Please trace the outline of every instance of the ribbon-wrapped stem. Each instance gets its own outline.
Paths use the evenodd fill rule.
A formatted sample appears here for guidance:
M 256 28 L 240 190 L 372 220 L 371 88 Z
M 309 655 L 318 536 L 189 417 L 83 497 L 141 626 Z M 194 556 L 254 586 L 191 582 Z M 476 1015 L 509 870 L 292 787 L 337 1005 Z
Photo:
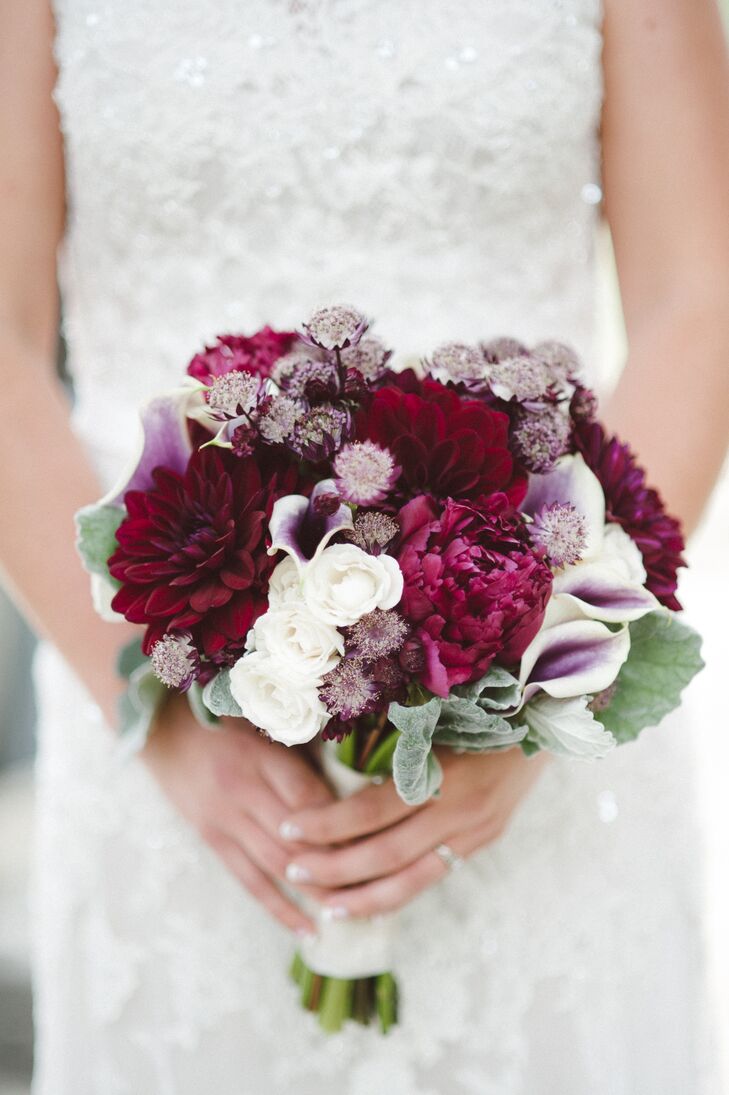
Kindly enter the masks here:
M 398 994 L 397 982 L 389 971 L 397 921 L 395 913 L 373 918 L 327 920 L 318 905 L 308 904 L 308 908 L 317 923 L 317 936 L 304 944 L 293 960 L 290 974 L 299 987 L 303 1007 L 316 1013 L 323 1030 L 333 1033 L 339 1031 L 348 1019 L 367 1025 L 376 1019 L 384 1034 L 397 1022 Z M 392 754 L 398 734 L 383 718 L 374 725 L 357 729 L 340 743 L 323 742 L 321 758 L 324 773 L 339 797 L 348 797 L 374 781 L 390 775 Z

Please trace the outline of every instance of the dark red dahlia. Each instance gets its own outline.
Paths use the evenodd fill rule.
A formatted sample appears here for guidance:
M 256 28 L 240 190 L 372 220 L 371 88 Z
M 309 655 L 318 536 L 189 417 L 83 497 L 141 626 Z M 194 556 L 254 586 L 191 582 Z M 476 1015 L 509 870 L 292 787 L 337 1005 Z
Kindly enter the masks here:
M 452 497 L 473 498 L 496 491 L 505 491 L 514 505 L 522 501 L 526 491 L 526 478 L 516 470 L 508 445 L 509 416 L 487 406 L 480 401 L 459 396 L 457 392 L 432 379 L 419 381 L 409 372 L 376 392 L 368 408 L 357 416 L 357 435 L 359 439 L 371 439 L 392 452 L 401 471 L 396 491 L 403 498 L 428 493 L 439 498 Z
M 227 450 L 208 448 L 193 452 L 184 476 L 161 467 L 154 471 L 155 486 L 147 491 L 129 491 L 124 498 L 128 514 L 116 533 L 119 547 L 109 561 L 110 573 L 123 585 L 113 600 L 114 608 L 132 622 L 147 625 L 144 647 L 146 654 L 165 633 L 188 631 L 196 648 L 210 658 L 223 663 L 241 649 L 250 626 L 266 608 L 267 581 L 276 561 L 267 555 L 265 539 L 272 506 L 278 496 L 297 490 L 297 470 L 269 453 L 264 472 L 253 457 L 238 458 Z
M 635 455 L 627 444 L 622 443 L 615 437 L 608 439 L 602 426 L 595 421 L 576 420 L 574 428 L 574 445 L 601 483 L 606 499 L 606 519 L 621 525 L 639 547 L 647 574 L 646 586 L 665 607 L 678 611 L 682 607 L 675 595 L 677 584 L 677 569 L 686 565 L 682 554 L 685 546 L 680 521 L 666 513 L 663 501 L 657 491 L 647 486 L 644 471 L 637 463 Z
M 525 523 L 503 492 L 468 503 L 447 499 L 442 505 L 422 495 L 412 500 L 400 510 L 401 538 L 397 556 L 404 578 L 404 593 L 397 610 L 410 622 L 422 646 L 425 665 L 420 677 L 427 688 L 444 698 L 454 686 L 480 679 L 494 660 L 506 666 L 514 666 L 541 626 L 553 578 L 541 552 L 530 545 Z
M 235 335 L 218 336 L 215 345 L 194 356 L 187 368 L 187 373 L 205 384 L 209 384 L 211 380 L 235 370 L 244 370 L 266 378 L 270 376 L 274 365 L 280 357 L 289 352 L 298 338 L 295 332 L 278 332 L 266 326 L 251 336 Z

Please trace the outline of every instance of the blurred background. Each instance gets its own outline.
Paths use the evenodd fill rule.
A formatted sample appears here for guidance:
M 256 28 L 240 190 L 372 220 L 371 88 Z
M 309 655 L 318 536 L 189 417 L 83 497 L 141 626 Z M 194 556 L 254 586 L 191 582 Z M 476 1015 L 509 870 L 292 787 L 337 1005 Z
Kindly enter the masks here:
M 28 891 L 32 845 L 34 732 L 35 716 L 31 676 L 34 639 L 0 586 L 0 1095 L 28 1095 L 32 1060 L 32 1008 L 30 984 Z M 725 1074 L 724 1095 L 729 1095 L 729 932 L 729 796 L 725 790 L 729 775 L 729 718 L 708 700 L 720 694 L 719 677 L 725 674 L 729 643 L 720 624 L 729 617 L 729 583 L 726 579 L 726 561 L 729 556 L 729 490 L 718 491 L 689 547 L 690 570 L 685 574 L 680 591 L 689 621 L 703 634 L 706 669 L 690 688 L 691 709 L 702 714 L 695 744 L 701 758 L 700 805 L 705 831 L 705 903 L 714 1001 Z M 604 229 L 599 240 L 602 272 L 598 303 L 602 324 L 600 373 L 605 387 L 618 375 L 625 348 L 609 235 Z M 721 0 L 726 23 L 729 28 L 729 0 Z M 63 352 L 61 347 L 58 370 L 63 374 Z

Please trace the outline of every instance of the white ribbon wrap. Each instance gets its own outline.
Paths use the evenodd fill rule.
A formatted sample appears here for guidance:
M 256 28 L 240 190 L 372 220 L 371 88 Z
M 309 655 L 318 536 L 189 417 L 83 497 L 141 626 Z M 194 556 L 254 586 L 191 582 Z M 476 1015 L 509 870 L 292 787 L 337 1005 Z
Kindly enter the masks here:
M 300 950 L 304 962 L 314 973 L 345 979 L 363 978 L 387 972 L 391 969 L 398 917 L 396 913 L 383 914 L 373 918 L 325 919 L 321 905 L 306 901 L 307 910 L 317 922 L 317 935 L 303 941 Z M 321 758 L 323 771 L 339 798 L 347 798 L 372 783 L 372 777 L 346 766 L 336 757 L 336 742 L 322 743 Z

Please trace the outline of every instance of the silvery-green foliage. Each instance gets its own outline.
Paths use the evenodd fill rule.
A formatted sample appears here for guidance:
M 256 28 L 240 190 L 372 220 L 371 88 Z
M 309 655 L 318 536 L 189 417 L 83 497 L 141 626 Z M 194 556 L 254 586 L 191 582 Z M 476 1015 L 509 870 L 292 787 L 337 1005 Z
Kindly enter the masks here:
M 704 665 L 700 652 L 701 637 L 672 612 L 655 611 L 630 624 L 630 652 L 617 677 L 615 693 L 608 707 L 596 713 L 596 718 L 621 743 L 634 739 L 643 728 L 657 725 L 663 717 L 679 705 L 682 691 Z
M 107 564 L 108 558 L 119 548 L 115 534 L 125 515 L 124 509 L 118 505 L 94 504 L 85 507 L 76 513 L 75 520 L 77 535 L 76 545 L 86 570 L 103 576 L 114 582 L 110 577 Z
M 420 706 L 409 707 L 396 703 L 390 704 L 388 715 L 390 721 L 400 732 L 392 760 L 393 779 L 400 797 L 409 805 L 416 805 L 426 801 L 438 791 L 442 781 L 442 768 L 432 752 L 432 739 L 439 719 L 442 700 L 434 697 Z
M 214 715 L 219 717 L 223 716 L 242 717 L 242 710 L 232 695 L 230 688 L 230 674 L 228 669 L 223 669 L 211 680 L 205 686 L 202 692 L 202 700 L 206 708 Z

